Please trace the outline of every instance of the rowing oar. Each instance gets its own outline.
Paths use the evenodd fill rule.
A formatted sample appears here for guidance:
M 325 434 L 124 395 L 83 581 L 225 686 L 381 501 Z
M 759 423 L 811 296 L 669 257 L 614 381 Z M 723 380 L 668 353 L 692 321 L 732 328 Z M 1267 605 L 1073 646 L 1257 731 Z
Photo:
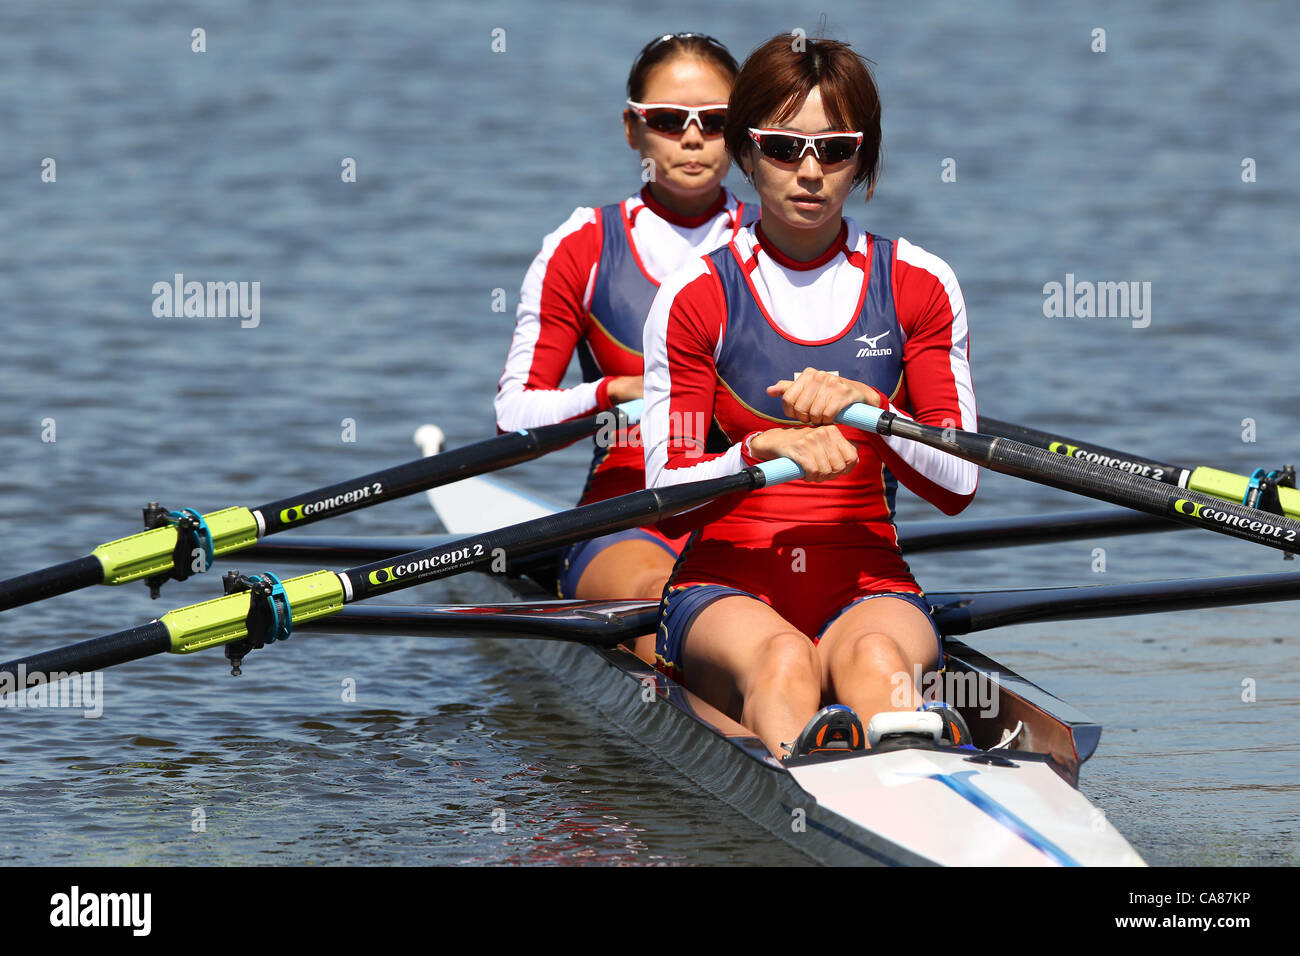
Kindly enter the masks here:
M 464 538 L 444 545 L 337 572 L 323 570 L 281 581 L 269 574 L 238 579 L 246 589 L 216 599 L 176 609 L 147 624 L 0 665 L 0 694 L 46 682 L 51 674 L 84 673 L 164 652 L 188 653 L 225 644 L 236 674 L 244 653 L 259 646 L 289 637 L 293 625 L 334 614 L 347 604 L 476 569 L 506 571 L 508 562 L 603 534 L 654 523 L 724 496 L 740 494 L 801 476 L 800 468 L 788 459 L 776 459 L 725 476 L 658 489 L 649 489 Z
M 265 504 L 257 508 L 232 507 L 200 516 L 193 511 L 164 513 L 161 508 L 150 512 L 161 526 L 100 545 L 84 557 L 0 581 L 0 611 L 99 584 L 117 585 L 148 578 L 155 598 L 160 583 L 167 578 L 186 579 L 191 573 L 208 569 L 215 558 L 247 548 L 265 536 L 410 495 L 437 486 L 530 460 L 604 429 L 620 429 L 639 421 L 642 403 L 639 399 L 612 410 L 557 424 L 521 430 Z
M 1225 501 L 1202 492 L 1174 487 L 1151 479 L 1098 465 L 1077 457 L 1066 456 L 1004 438 L 921 424 L 907 418 L 863 404 L 852 405 L 838 417 L 841 422 L 865 431 L 916 441 L 989 469 L 1108 502 L 1290 552 L 1300 549 L 1300 521 Z
M 908 522 L 899 527 L 899 545 L 904 554 L 1024 546 L 1105 537 L 1188 530 L 1186 525 L 1126 509 L 1114 508 L 956 520 L 945 518 Z M 369 562 L 433 547 L 455 539 L 446 533 L 421 535 L 291 535 L 252 545 L 247 552 L 250 558 L 313 566 L 323 561 Z
M 1295 600 L 1300 593 L 1300 572 L 1137 582 L 1111 585 L 926 593 L 937 624 L 944 636 L 963 635 L 1012 625 L 1150 614 Z M 334 615 L 304 624 L 303 632 L 429 637 L 481 637 L 567 641 L 611 647 L 654 629 L 659 617 L 659 603 L 654 601 L 563 601 L 559 600 L 485 605 L 378 605 L 346 607 Z
M 1253 487 L 1254 478 L 1205 466 L 1185 466 L 1159 462 L 1152 459 L 1003 421 L 980 417 L 980 427 L 983 434 L 1012 440 L 1116 470 L 1152 479 L 1170 485 L 1195 491 L 1228 501 L 1243 502 Z M 1300 490 L 1278 486 L 1276 490 L 1283 513 L 1292 518 L 1300 518 Z

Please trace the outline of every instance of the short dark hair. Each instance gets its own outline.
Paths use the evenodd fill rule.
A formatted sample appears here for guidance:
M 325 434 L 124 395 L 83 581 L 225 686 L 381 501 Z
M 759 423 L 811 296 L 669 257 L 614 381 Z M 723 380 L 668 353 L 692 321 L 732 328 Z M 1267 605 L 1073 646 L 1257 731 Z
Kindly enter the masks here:
M 705 34 L 687 33 L 661 35 L 646 44 L 635 59 L 627 80 L 627 96 L 634 101 L 641 101 L 650 71 L 659 64 L 679 56 L 687 56 L 697 58 L 713 64 L 726 74 L 728 78 L 734 80 L 739 70 L 736 60 L 721 42 Z
M 881 102 L 868 62 L 843 42 L 782 34 L 765 42 L 750 54 L 737 75 L 730 98 L 724 138 L 728 151 L 737 163 L 752 142 L 747 129 L 784 121 L 794 116 L 813 87 L 819 87 L 828 118 L 840 128 L 863 132 L 854 184 L 874 186 L 879 173 L 881 142 Z

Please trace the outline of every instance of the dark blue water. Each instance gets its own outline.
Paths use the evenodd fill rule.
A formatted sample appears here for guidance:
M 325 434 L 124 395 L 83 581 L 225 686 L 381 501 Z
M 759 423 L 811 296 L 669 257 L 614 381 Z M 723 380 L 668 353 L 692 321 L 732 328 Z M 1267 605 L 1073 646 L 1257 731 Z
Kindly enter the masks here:
M 0 12 L 0 577 L 60 561 L 134 529 L 146 500 L 203 510 L 258 503 L 411 458 L 414 427 L 436 420 L 457 444 L 492 434 L 491 399 L 510 335 L 519 282 L 541 239 L 577 205 L 613 202 L 637 188 L 638 164 L 620 136 L 621 87 L 633 54 L 651 36 L 678 28 L 714 32 L 741 55 L 778 30 L 819 30 L 774 2 L 709 8 L 680 1 L 624 10 L 590 3 L 248 3 L 9 3 Z M 837 4 L 825 27 L 875 60 L 884 99 L 885 174 L 869 206 L 854 198 L 849 212 L 875 232 L 906 236 L 953 264 L 968 302 L 980 411 L 1163 457 L 1251 470 L 1300 455 L 1293 380 L 1298 325 L 1289 285 L 1299 256 L 1297 12 L 1281 4 L 1099 4 L 1086 11 L 1024 3 Z M 105 673 L 103 717 L 58 710 L 4 711 L 0 723 L 0 849 L 5 859 L 105 863 L 798 863 L 629 739 L 604 737 L 603 724 L 506 644 L 306 635 L 253 656 L 237 681 L 217 654 L 149 659 Z M 1082 787 L 1151 863 L 1295 864 L 1299 757 L 1292 732 L 1300 698 L 1295 604 L 1000 630 L 973 641 L 1097 718 L 1108 728 Z M 1282 570 L 1275 553 L 1199 532 L 915 559 L 927 588 L 1038 586 Z M 169 585 L 155 604 L 141 586 L 83 592 L 3 615 L 0 659 L 109 632 L 216 593 L 215 579 Z M 190 280 L 260 282 L 260 321 L 155 317 L 153 287 L 179 272 Z M 1067 279 L 1151 283 L 1149 320 L 1045 317 L 1043 287 Z M 1069 495 L 989 474 L 969 517 L 1075 507 Z M 327 530 L 403 534 L 433 526 L 420 498 L 333 520 Z M 584 467 L 576 448 L 517 470 L 534 486 L 572 499 Z M 474 600 L 482 592 L 468 579 L 413 598 Z M 491 311 L 496 288 L 507 289 L 510 313 Z M 192 29 L 206 30 L 206 53 L 191 53 Z M 903 519 L 935 516 L 908 499 Z M 57 163 L 57 182 L 40 179 L 46 157 Z M 1106 52 L 1091 52 L 1095 28 L 1105 29 Z M 358 181 L 339 179 L 349 157 Z

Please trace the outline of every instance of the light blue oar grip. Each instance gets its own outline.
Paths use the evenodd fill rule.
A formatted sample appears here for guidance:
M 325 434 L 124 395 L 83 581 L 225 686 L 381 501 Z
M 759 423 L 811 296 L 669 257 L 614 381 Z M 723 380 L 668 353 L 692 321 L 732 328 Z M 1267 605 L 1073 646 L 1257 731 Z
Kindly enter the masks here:
M 766 487 L 798 479 L 803 477 L 803 470 L 799 465 L 789 458 L 779 458 L 759 463 L 755 466 L 764 476 Z
M 852 427 L 871 432 L 876 432 L 878 423 L 883 414 L 883 410 L 863 403 L 855 403 L 847 408 L 837 416 L 837 421 Z
M 622 403 L 617 406 L 620 411 L 626 418 L 629 424 L 637 424 L 642 416 L 644 403 L 642 399 L 637 399 Z
M 879 421 L 883 414 L 883 410 L 861 403 L 855 403 L 847 408 L 836 417 L 838 422 L 866 431 L 875 432 Z M 803 477 L 803 469 L 792 460 L 787 458 L 781 458 L 759 463 L 756 467 L 765 476 L 765 487 L 798 479 Z

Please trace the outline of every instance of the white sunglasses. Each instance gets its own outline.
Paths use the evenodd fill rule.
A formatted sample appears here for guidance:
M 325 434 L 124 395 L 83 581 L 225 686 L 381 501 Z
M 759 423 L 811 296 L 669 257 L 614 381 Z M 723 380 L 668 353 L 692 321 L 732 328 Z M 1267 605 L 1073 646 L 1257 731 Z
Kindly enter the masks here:
M 693 120 L 704 136 L 718 136 L 724 132 L 728 103 L 718 103 L 696 106 L 668 103 L 640 103 L 627 99 L 627 105 L 642 118 L 651 130 L 664 134 L 684 133 Z
M 863 139 L 863 133 L 850 131 L 807 134 L 781 130 L 748 128 L 750 137 L 764 155 L 780 163 L 796 163 L 801 161 L 806 152 L 811 150 L 820 163 L 831 165 L 846 161 L 856 153 Z

